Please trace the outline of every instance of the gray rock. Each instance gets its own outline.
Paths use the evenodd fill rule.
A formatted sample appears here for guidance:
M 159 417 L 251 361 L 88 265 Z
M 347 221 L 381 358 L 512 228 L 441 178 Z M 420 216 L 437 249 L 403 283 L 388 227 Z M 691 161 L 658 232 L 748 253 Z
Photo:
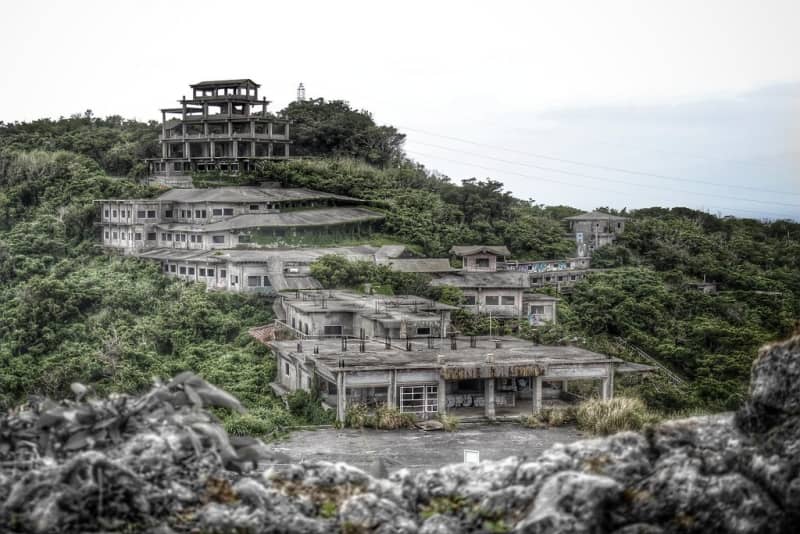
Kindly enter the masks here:
M 104 399 L 54 402 L 35 398 L 26 406 L 0 417 L 0 532 L 110 532 L 134 529 L 156 532 L 357 533 L 542 532 L 611 532 L 615 534 L 655 534 L 685 532 L 796 532 L 800 514 L 800 338 L 763 349 L 754 365 L 751 397 L 738 413 L 665 422 L 641 434 L 630 432 L 552 447 L 535 460 L 514 457 L 475 465 L 457 464 L 412 475 L 404 468 L 384 478 L 342 463 L 322 462 L 284 465 L 273 460 L 260 440 L 228 436 L 211 413 L 205 410 L 207 404 L 241 408 L 236 400 L 187 372 L 139 397 L 117 395 Z M 258 464 L 267 467 L 262 471 L 248 471 Z

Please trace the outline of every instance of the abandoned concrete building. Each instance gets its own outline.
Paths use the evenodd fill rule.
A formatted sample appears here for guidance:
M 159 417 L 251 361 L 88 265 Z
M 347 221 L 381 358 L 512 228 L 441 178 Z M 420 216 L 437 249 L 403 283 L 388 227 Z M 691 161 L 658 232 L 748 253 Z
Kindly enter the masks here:
M 257 249 L 228 249 L 204 251 L 162 248 L 141 252 L 138 257 L 160 263 L 163 274 L 187 281 L 204 283 L 208 289 L 259 294 L 273 296 L 283 290 L 301 290 L 321 288 L 320 283 L 310 275 L 310 264 L 325 255 L 340 255 L 353 261 L 357 260 L 375 262 L 377 258 L 383 258 L 394 253 L 386 247 L 360 245 L 348 247 L 284 247 Z
M 227 173 L 245 172 L 253 170 L 257 161 L 265 159 L 284 158 L 290 155 L 290 122 L 270 114 L 267 110 L 269 102 L 264 96 L 259 100 L 258 92 L 260 85 L 248 79 L 205 81 L 191 85 L 192 96 L 188 99 L 184 96 L 178 101 L 180 107 L 162 109 L 161 154 L 160 158 L 147 160 L 151 176 L 183 176 L 196 172 L 217 171 Z
M 284 318 L 276 327 L 294 339 L 279 335 L 265 341 L 275 352 L 278 374 L 273 388 L 279 395 L 300 389 L 320 391 L 324 404 L 336 409 L 338 421 L 343 421 L 348 407 L 354 404 L 373 406 L 384 404 L 423 419 L 449 413 L 463 417 L 477 416 L 491 419 L 503 415 L 522 415 L 539 411 L 546 403 L 561 403 L 569 394 L 569 380 L 595 381 L 603 398 L 612 398 L 616 374 L 646 371 L 644 367 L 631 364 L 577 347 L 537 345 L 517 338 L 482 338 L 458 336 L 450 332 L 449 319 L 453 307 L 412 296 L 391 297 L 322 290 L 282 294 L 280 305 Z
M 570 231 L 575 240 L 577 257 L 589 257 L 594 250 L 614 242 L 617 235 L 622 234 L 627 218 L 595 211 L 564 218 L 570 224 Z
M 103 246 L 129 254 L 155 248 L 198 250 L 208 250 L 272 244 L 298 241 L 314 244 L 315 239 L 329 240 L 338 236 L 367 236 L 383 218 L 383 214 L 363 207 L 363 200 L 305 189 L 286 189 L 274 187 L 222 187 L 205 189 L 172 189 L 153 199 L 96 200 L 100 215 L 101 239 Z

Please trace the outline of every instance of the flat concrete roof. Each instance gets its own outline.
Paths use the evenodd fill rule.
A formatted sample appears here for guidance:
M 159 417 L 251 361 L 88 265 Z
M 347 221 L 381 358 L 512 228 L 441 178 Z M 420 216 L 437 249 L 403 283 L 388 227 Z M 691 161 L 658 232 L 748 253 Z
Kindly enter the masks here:
M 298 340 L 274 341 L 268 343 L 281 354 L 312 359 L 320 366 L 324 366 L 328 372 L 403 369 L 441 369 L 444 375 L 456 379 L 514 376 L 537 376 L 546 374 L 548 367 L 617 363 L 622 364 L 622 360 L 573 346 L 534 345 L 531 341 L 508 337 L 499 338 L 501 347 L 497 348 L 495 338 L 476 338 L 476 347 L 471 348 L 469 338 L 457 337 L 457 350 L 451 350 L 450 339 L 433 338 L 434 348 L 428 349 L 427 338 L 412 339 L 412 351 L 405 351 L 405 340 L 392 340 L 392 346 L 387 349 L 383 340 L 365 340 L 365 352 L 360 352 L 358 339 L 348 339 L 348 351 L 342 352 L 341 338 L 335 337 L 307 338 L 302 341 L 303 353 L 298 352 Z M 344 360 L 345 367 L 339 367 L 339 360 Z M 320 351 L 314 355 L 315 347 Z M 494 359 L 487 362 L 487 357 Z
M 388 266 L 392 271 L 411 273 L 428 273 L 451 272 L 457 270 L 450 266 L 448 258 L 388 258 L 386 259 L 379 259 L 378 264 Z
M 341 207 L 339 208 L 326 208 L 276 213 L 238 215 L 218 222 L 200 225 L 181 223 L 159 223 L 156 227 L 168 230 L 214 232 L 250 228 L 271 228 L 302 227 L 334 225 L 367 221 L 380 220 L 384 218 L 383 214 L 365 208 L 353 207 Z
M 288 188 L 244 186 L 242 187 L 222 187 L 187 189 L 172 189 L 159 196 L 158 200 L 189 203 L 212 202 L 264 202 L 299 201 L 313 199 L 335 199 L 356 202 L 365 202 L 360 199 L 302 188 Z
M 496 272 L 474 272 L 461 271 L 440 276 L 432 280 L 431 284 L 435 286 L 451 286 L 465 288 L 518 288 L 525 289 L 530 287 L 530 279 L 527 272 L 506 271 Z
M 367 245 L 348 247 L 302 248 L 291 248 L 287 247 L 252 249 L 224 249 L 202 250 L 167 248 L 150 249 L 137 253 L 138 257 L 150 259 L 227 262 L 240 263 L 265 263 L 279 258 L 283 263 L 289 262 L 310 263 L 324 255 L 341 255 L 349 259 L 370 259 L 379 248 Z
M 409 295 L 370 295 L 338 290 L 321 290 L 312 292 L 305 292 L 298 294 L 291 292 L 281 294 L 282 298 L 292 306 L 307 313 L 340 311 L 359 312 L 363 315 L 372 318 L 385 320 L 395 318 L 412 318 L 416 315 L 421 319 L 428 318 L 433 313 L 456 310 L 457 307 L 417 296 Z M 321 307 L 324 299 L 325 308 Z

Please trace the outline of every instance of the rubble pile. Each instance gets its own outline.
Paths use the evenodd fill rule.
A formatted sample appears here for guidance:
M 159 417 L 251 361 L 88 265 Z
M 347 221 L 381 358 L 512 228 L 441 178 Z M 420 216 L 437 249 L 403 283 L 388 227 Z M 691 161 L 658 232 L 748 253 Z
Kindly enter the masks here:
M 763 348 L 754 366 L 750 399 L 738 413 L 678 420 L 655 426 L 643 434 L 628 432 L 605 438 L 554 446 L 532 461 L 521 457 L 472 465 L 453 465 L 412 475 L 405 469 L 381 479 L 342 463 L 279 465 L 261 442 L 228 437 L 206 407 L 219 405 L 241 410 L 236 400 L 188 372 L 138 398 L 122 396 L 76 402 L 35 401 L 0 420 L 0 531 L 67 532 L 302 532 L 389 533 L 510 532 L 611 532 L 619 534 L 683 532 L 796 532 L 800 511 L 800 338 Z

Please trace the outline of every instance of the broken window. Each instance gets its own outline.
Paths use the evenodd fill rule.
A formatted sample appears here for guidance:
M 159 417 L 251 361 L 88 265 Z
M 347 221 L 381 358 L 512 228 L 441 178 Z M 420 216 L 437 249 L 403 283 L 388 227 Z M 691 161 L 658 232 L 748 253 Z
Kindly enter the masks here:
M 155 241 L 157 238 L 157 234 L 154 232 L 147 234 L 147 240 L 150 241 Z
M 146 211 L 144 210 L 138 210 L 137 213 L 137 218 L 145 218 L 146 216 Z
M 508 305 L 512 306 L 515 305 L 515 297 L 513 296 L 503 296 L 502 295 L 501 300 L 502 305 Z
M 166 210 L 164 215 L 165 215 L 166 218 L 172 218 L 173 216 L 173 210 Z
M 485 299 L 485 304 L 488 305 L 499 305 L 499 297 L 497 296 L 486 296 Z
M 436 413 L 438 410 L 438 385 L 421 385 L 417 386 L 400 386 L 400 411 L 406 413 L 422 414 L 429 413 Z
M 170 265 L 170 272 L 175 273 L 176 271 L 176 266 L 174 265 Z
M 216 208 L 212 209 L 212 215 L 215 216 L 222 216 L 223 212 L 223 210 L 219 208 Z
M 195 273 L 195 268 L 193 267 L 189 267 L 188 270 L 188 274 L 190 275 L 194 275 Z
M 225 242 L 225 236 L 223 235 L 216 235 L 212 236 L 212 242 L 216 244 L 224 244 Z
M 224 280 L 227 278 L 227 273 L 226 269 L 221 269 L 220 272 L 220 278 Z
M 155 218 L 156 216 L 156 211 L 154 210 L 148 210 L 147 213 L 147 218 Z
M 239 235 L 238 238 L 238 242 L 241 243 L 250 243 L 251 241 L 251 239 L 249 235 Z
M 142 234 L 140 233 L 135 233 L 135 235 L 134 239 L 137 241 L 141 241 L 142 239 Z
M 341 336 L 344 328 L 340 325 L 325 325 L 323 328 L 324 335 L 329 336 Z
M 255 204 L 257 205 L 250 205 L 249 208 L 252 211 L 257 211 L 259 209 L 259 205 Z
M 104 238 L 107 239 L 109 238 L 109 233 L 110 232 L 106 231 L 104 233 Z
M 248 287 L 260 287 L 261 285 L 261 276 L 248 276 L 247 281 Z
M 472 295 L 469 295 L 464 297 L 464 304 L 467 305 L 475 305 L 476 303 L 476 296 Z
M 481 268 L 489 268 L 490 265 L 489 258 L 476 258 L 475 263 L 476 267 Z
M 181 266 L 179 269 L 179 274 L 184 275 L 186 274 L 186 268 L 185 266 Z
M 416 330 L 417 335 L 420 336 L 427 336 L 431 335 L 431 328 L 429 327 L 418 327 Z
M 233 214 L 233 208 L 224 208 L 223 211 L 223 215 L 228 216 L 232 216 Z
M 209 268 L 208 270 L 207 268 L 207 276 L 209 277 L 213 277 L 214 275 L 214 269 Z

